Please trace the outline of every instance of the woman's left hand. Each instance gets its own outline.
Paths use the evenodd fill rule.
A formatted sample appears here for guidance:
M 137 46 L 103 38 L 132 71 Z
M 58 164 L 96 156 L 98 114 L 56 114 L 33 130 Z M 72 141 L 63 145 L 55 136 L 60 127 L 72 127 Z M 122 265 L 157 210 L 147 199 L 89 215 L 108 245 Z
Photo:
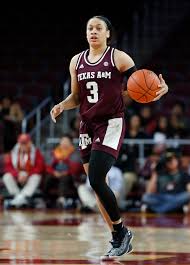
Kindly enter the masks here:
M 162 76 L 162 74 L 160 74 L 159 77 L 160 81 L 160 85 L 157 86 L 161 89 L 160 90 L 156 92 L 157 97 L 153 99 L 155 100 L 152 101 L 156 101 L 159 100 L 162 96 L 168 92 L 168 86 L 165 82 L 165 81 Z

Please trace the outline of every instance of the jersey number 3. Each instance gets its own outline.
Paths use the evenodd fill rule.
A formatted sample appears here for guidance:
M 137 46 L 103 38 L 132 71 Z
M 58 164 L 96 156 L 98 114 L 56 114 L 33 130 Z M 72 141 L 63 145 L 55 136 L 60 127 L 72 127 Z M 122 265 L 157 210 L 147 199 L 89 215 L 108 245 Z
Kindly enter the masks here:
M 88 96 L 87 95 L 88 102 L 91 103 L 96 103 L 98 100 L 98 84 L 94 81 L 90 81 L 86 83 L 86 88 L 90 90 L 90 94 L 92 95 Z

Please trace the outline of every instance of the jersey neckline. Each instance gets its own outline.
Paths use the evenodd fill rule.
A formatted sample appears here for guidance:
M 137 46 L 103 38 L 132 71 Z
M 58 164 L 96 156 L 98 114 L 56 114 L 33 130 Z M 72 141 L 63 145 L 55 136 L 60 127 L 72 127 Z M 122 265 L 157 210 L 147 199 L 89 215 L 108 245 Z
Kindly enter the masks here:
M 109 45 L 105 50 L 101 57 L 95 62 L 93 63 L 89 62 L 88 58 L 87 57 L 88 52 L 89 54 L 89 49 L 85 51 L 84 55 L 84 59 L 87 64 L 93 66 L 99 64 L 103 59 L 108 51 L 109 51 L 110 47 Z

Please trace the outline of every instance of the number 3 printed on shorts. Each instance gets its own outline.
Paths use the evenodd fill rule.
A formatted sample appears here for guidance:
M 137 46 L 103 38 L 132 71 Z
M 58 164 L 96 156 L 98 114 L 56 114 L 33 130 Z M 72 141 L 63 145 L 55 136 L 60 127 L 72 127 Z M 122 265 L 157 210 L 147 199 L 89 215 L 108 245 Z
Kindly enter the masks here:
M 94 81 L 90 81 L 86 83 L 86 88 L 89 89 L 90 89 L 90 94 L 92 95 L 88 96 L 87 97 L 87 98 L 90 104 L 91 103 L 96 103 L 98 100 L 98 84 Z

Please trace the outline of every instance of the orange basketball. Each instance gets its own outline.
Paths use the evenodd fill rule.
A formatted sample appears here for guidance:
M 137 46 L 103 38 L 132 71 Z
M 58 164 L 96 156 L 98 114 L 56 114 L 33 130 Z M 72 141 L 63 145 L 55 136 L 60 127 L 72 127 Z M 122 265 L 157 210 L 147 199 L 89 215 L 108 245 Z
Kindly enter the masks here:
M 153 99 L 157 96 L 156 93 L 156 92 L 161 89 L 157 86 L 160 84 L 160 81 L 158 77 L 153 71 L 145 69 L 141 69 L 136 71 L 129 77 L 127 84 L 127 90 L 130 97 L 134 100 L 140 103 L 147 103 L 153 101 Z

